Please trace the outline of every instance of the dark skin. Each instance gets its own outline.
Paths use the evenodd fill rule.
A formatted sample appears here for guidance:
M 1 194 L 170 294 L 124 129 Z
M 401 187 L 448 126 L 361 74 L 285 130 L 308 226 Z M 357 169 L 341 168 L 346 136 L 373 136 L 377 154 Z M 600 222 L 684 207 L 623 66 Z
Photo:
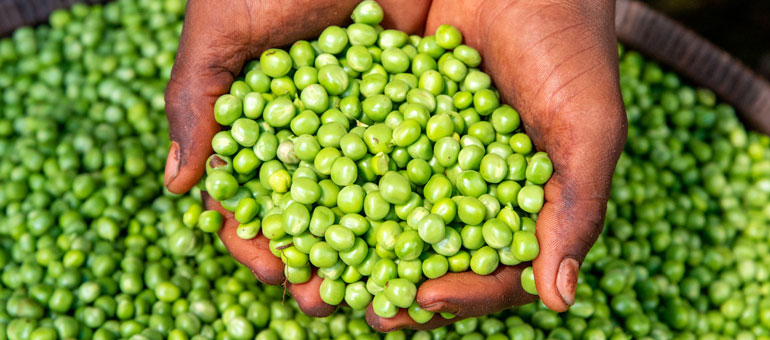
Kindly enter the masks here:
M 384 27 L 402 30 L 412 34 L 432 34 L 440 24 L 452 24 L 463 33 L 465 43 L 479 50 L 484 60 L 483 70 L 490 74 L 504 101 L 517 108 L 536 148 L 547 152 L 554 163 L 554 175 L 544 188 L 546 203 L 538 218 L 536 231 L 541 250 L 533 265 L 539 298 L 551 309 L 564 312 L 574 301 L 579 266 L 601 231 L 614 167 L 625 142 L 627 124 L 618 86 L 617 43 L 614 33 L 614 1 L 610 0 L 485 0 L 435 1 L 389 0 L 380 2 L 385 12 Z M 212 153 L 210 139 L 221 128 L 213 119 L 213 105 L 218 96 L 225 94 L 246 61 L 258 58 L 265 49 L 315 37 L 328 25 L 345 25 L 357 1 L 213 1 L 189 0 L 179 51 L 166 94 L 166 109 L 170 125 L 172 145 L 167 162 L 165 184 L 171 192 L 180 193 L 189 190 L 203 175 L 206 158 Z M 491 275 L 480 276 L 471 272 L 449 274 L 423 283 L 418 289 L 417 302 L 428 311 L 453 313 L 458 317 L 449 321 L 437 315 L 428 323 L 420 325 L 411 320 L 404 309 L 391 319 L 380 318 L 369 308 L 366 321 L 380 332 L 403 328 L 432 329 L 463 318 L 483 315 L 534 301 L 536 297 L 523 292 L 519 274 L 529 263 L 517 266 L 502 266 Z M 236 221 L 216 202 L 204 194 L 205 208 L 218 210 L 224 214 L 226 222 L 219 235 L 235 259 L 249 267 L 262 282 L 269 284 L 283 283 L 282 263 L 269 252 L 266 238 L 260 235 L 251 240 L 242 240 L 235 235 Z M 320 300 L 318 292 L 321 279 L 314 275 L 308 283 L 286 285 L 304 312 L 314 316 L 328 315 L 336 309 Z

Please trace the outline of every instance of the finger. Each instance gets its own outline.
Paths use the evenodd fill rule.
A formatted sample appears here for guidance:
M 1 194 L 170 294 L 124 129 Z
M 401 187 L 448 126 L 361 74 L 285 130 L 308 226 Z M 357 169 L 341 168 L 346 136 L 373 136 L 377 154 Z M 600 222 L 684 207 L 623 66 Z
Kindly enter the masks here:
M 381 0 L 377 2 L 383 9 L 384 13 L 384 17 L 381 24 L 384 28 L 400 30 L 410 34 L 421 34 L 424 30 L 426 20 L 432 1 L 428 0 Z M 408 7 L 409 11 L 402 10 Z
M 224 218 L 224 223 L 218 234 L 223 243 L 233 258 L 250 269 L 259 280 L 264 283 L 273 285 L 280 284 L 284 281 L 283 264 L 280 259 L 274 256 L 269 249 L 269 240 L 260 233 L 255 238 L 247 240 L 241 238 L 235 233 L 239 223 L 233 218 L 233 214 L 222 207 L 221 204 L 209 196 L 206 192 L 201 192 L 205 207 L 209 210 L 215 210 L 221 213 Z
M 609 185 L 610 177 L 596 179 L 605 183 L 591 187 L 579 184 L 568 176 L 557 174 L 545 185 L 545 195 L 546 203 L 538 216 L 536 232 L 541 252 L 533 262 L 536 287 L 541 300 L 551 309 L 557 311 L 566 311 L 574 302 L 579 266 L 602 230 L 607 198 L 603 188 Z
M 306 314 L 313 317 L 324 317 L 332 314 L 338 307 L 326 303 L 321 299 L 319 291 L 323 279 L 318 276 L 314 268 L 310 280 L 304 283 L 298 284 L 287 283 L 288 290 L 297 302 L 301 310 Z
M 429 330 L 445 326 L 460 320 L 462 318 L 456 317 L 451 319 L 447 319 L 437 314 L 432 317 L 428 322 L 421 324 L 414 321 L 409 315 L 407 309 L 401 308 L 394 317 L 388 318 L 383 318 L 375 314 L 371 304 L 367 307 L 366 314 L 366 319 L 368 324 L 375 330 L 379 332 L 390 332 L 401 329 L 424 330 Z
M 248 36 L 238 32 L 249 32 L 247 27 L 238 27 L 244 24 L 236 20 L 226 25 L 222 32 L 210 28 L 221 26 L 215 13 L 222 10 L 223 5 L 217 2 L 201 1 L 190 1 L 187 9 L 178 52 L 165 93 L 166 112 L 169 123 L 169 132 L 171 143 L 165 170 L 164 183 L 170 192 L 181 193 L 188 191 L 203 175 L 205 168 L 205 160 L 212 152 L 210 140 L 221 128 L 214 119 L 213 108 L 216 99 L 221 95 L 228 92 L 235 75 L 239 72 L 247 56 Z M 231 12 L 235 9 L 227 9 Z
M 458 273 L 449 273 L 439 278 L 426 281 L 419 288 L 417 295 L 417 302 L 423 309 L 439 313 L 450 313 L 462 318 L 485 315 L 515 306 L 519 306 L 535 301 L 536 297 L 525 292 L 521 285 L 521 271 L 529 265 L 525 263 L 515 266 L 500 266 L 491 275 L 479 275 L 470 271 Z

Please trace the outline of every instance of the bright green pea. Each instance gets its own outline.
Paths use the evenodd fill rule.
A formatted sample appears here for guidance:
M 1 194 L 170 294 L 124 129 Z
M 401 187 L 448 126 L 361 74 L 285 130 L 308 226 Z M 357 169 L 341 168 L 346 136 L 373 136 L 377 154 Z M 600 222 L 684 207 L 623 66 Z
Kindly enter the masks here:
M 477 91 L 474 95 L 474 108 L 480 115 L 485 116 L 491 114 L 495 109 L 499 107 L 499 99 L 496 93 L 489 89 L 482 89 Z
M 411 192 L 409 182 L 404 176 L 397 172 L 393 171 L 389 171 L 382 176 L 379 182 L 379 190 L 384 200 L 392 204 L 404 204 L 409 200 Z
M 266 103 L 264 97 L 259 93 L 254 92 L 250 92 L 245 95 L 243 99 L 243 112 L 245 116 L 251 119 L 256 119 L 261 116 Z
M 524 269 L 521 274 L 521 280 L 522 288 L 528 293 L 533 295 L 537 295 L 537 291 L 535 283 L 534 272 L 531 266 Z
M 345 296 L 344 300 L 352 309 L 357 310 L 363 309 L 367 307 L 371 301 L 372 297 L 370 293 L 368 292 L 364 283 L 359 281 L 347 285 L 345 289 Z
M 460 173 L 457 178 L 455 184 L 460 193 L 466 196 L 473 197 L 478 197 L 487 192 L 488 187 L 483 177 L 479 172 L 472 170 L 465 170 Z
M 448 258 L 448 264 L 450 272 L 463 272 L 468 270 L 470 266 L 470 262 L 471 256 L 467 251 L 461 251 L 456 254 Z
M 553 165 L 549 157 L 544 152 L 537 152 L 530 158 L 525 172 L 527 180 L 535 184 L 543 185 L 550 178 L 553 172 Z
M 291 195 L 292 199 L 300 203 L 305 204 L 312 204 L 316 202 L 320 199 L 321 193 L 321 188 L 315 180 L 308 178 L 298 178 L 292 181 L 291 190 Z
M 284 76 L 291 70 L 292 64 L 291 56 L 285 51 L 281 49 L 268 49 L 261 54 L 260 61 L 260 69 L 267 75 L 274 78 Z
M 200 216 L 198 219 L 198 224 L 199 228 L 205 232 L 213 233 L 218 231 L 221 229 L 223 221 L 222 215 L 216 210 L 206 210 L 200 214 Z
M 410 182 L 414 183 L 416 185 L 422 185 L 427 183 L 430 179 L 432 174 L 432 170 L 429 164 L 425 160 L 421 159 L 413 159 L 408 162 L 407 167 L 407 176 Z
M 393 133 L 391 128 L 383 124 L 374 124 L 365 129 L 363 139 L 371 154 L 377 154 L 381 152 L 386 153 L 390 153 L 392 150 L 391 142 Z
M 384 287 L 388 281 L 397 277 L 397 266 L 392 260 L 388 259 L 380 259 L 374 266 L 371 275 L 371 280 L 379 286 Z
M 348 88 L 349 82 L 349 77 L 345 71 L 338 65 L 331 64 L 320 67 L 317 75 L 319 83 L 323 86 L 330 95 L 338 95 L 344 92 Z
M 383 49 L 383 52 L 389 48 L 400 48 L 407 42 L 408 36 L 407 34 L 403 32 L 398 30 L 389 29 L 387 30 L 383 30 L 379 35 L 378 44 L 381 49 Z M 400 73 L 398 72 L 391 72 L 394 73 Z
M 451 136 L 454 132 L 454 125 L 449 115 L 444 113 L 432 116 L 428 121 L 425 128 L 425 133 L 430 140 L 435 142 L 444 137 Z
M 259 134 L 259 127 L 256 121 L 248 118 L 240 118 L 233 122 L 230 132 L 234 140 L 244 147 L 251 147 L 256 144 Z
M 333 280 L 328 278 L 323 280 L 320 286 L 319 293 L 322 300 L 326 303 L 332 305 L 336 305 L 340 304 L 343 300 L 345 296 L 345 290 L 346 286 L 344 282 L 340 280 Z
M 349 266 L 356 266 L 360 264 L 365 260 L 368 253 L 369 249 L 365 241 L 360 238 L 356 238 L 353 246 L 351 249 L 339 252 L 339 257 L 343 262 Z
M 215 103 L 214 108 L 214 117 L 218 124 L 225 125 L 230 125 L 238 119 L 243 112 L 243 103 L 241 99 L 233 95 L 226 94 L 219 97 Z
M 398 311 L 398 307 L 387 298 L 386 294 L 383 291 L 382 293 L 376 294 L 372 300 L 372 308 L 375 314 L 380 317 L 387 318 L 391 318 L 396 315 Z
M 459 82 L 463 81 L 468 73 L 468 70 L 465 64 L 461 61 L 453 58 L 449 58 L 440 65 L 439 71 L 451 80 L 455 82 Z
M 343 29 L 337 26 L 329 26 L 322 32 L 318 39 L 318 45 L 321 50 L 326 53 L 335 54 L 339 53 L 347 46 L 348 40 L 347 32 Z
M 293 103 L 287 98 L 280 97 L 270 101 L 266 106 L 263 112 L 263 119 L 269 124 L 274 127 L 283 127 L 288 125 L 294 117 L 296 112 L 296 109 Z
M 394 79 L 387 83 L 384 89 L 384 94 L 390 98 L 392 102 L 399 103 L 404 101 L 409 90 L 409 85 L 405 82 L 398 79 Z
M 327 228 L 333 224 L 335 219 L 334 213 L 327 207 L 323 206 L 316 206 L 313 211 L 309 225 L 309 231 L 314 235 L 320 237 L 324 235 Z M 318 185 L 323 188 L 322 182 Z
M 386 116 L 391 112 L 392 108 L 392 103 L 389 97 L 382 94 L 376 94 L 366 98 L 362 103 L 362 109 L 365 115 L 370 118 L 376 122 L 380 122 L 384 121 Z
M 511 251 L 516 259 L 523 262 L 534 260 L 539 253 L 539 247 L 537 239 L 533 232 L 520 230 L 514 233 L 513 238 L 513 242 L 511 246 Z
M 347 33 L 350 44 L 354 47 L 358 46 L 366 48 L 375 44 L 378 38 L 378 34 L 374 27 L 370 25 L 358 23 L 350 24 L 347 29 Z M 360 72 L 365 70 L 361 70 Z
M 486 154 L 482 159 L 479 168 L 479 172 L 485 181 L 489 183 L 499 183 L 505 179 L 508 171 L 508 167 L 506 161 L 501 157 L 496 154 Z
M 514 152 L 524 155 L 528 155 L 532 150 L 532 143 L 529 137 L 525 134 L 521 133 L 518 133 L 513 135 L 509 141 L 510 145 Z
M 527 161 L 524 155 L 519 153 L 516 153 L 511 155 L 506 158 L 506 162 L 508 167 L 508 174 L 505 178 L 509 180 L 520 181 L 525 180 L 526 176 Z
M 381 7 L 375 1 L 369 0 L 365 0 L 358 4 L 354 10 L 351 16 L 352 20 L 357 23 L 361 23 L 371 25 L 377 25 L 382 21 L 383 17 L 383 11 Z
M 472 271 L 480 275 L 486 275 L 490 274 L 498 267 L 499 261 L 499 257 L 497 251 L 493 248 L 488 246 L 484 246 L 475 252 L 471 257 L 470 266 Z
M 338 253 L 327 243 L 322 241 L 313 245 L 310 251 L 309 255 L 309 259 L 312 264 L 317 267 L 320 268 L 332 267 L 337 261 L 338 257 Z
M 439 139 L 434 146 L 434 155 L 440 164 L 445 167 L 450 167 L 456 163 L 459 155 L 460 149 L 460 145 L 458 141 L 454 138 L 446 136 Z
M 237 192 L 238 184 L 235 178 L 231 174 L 221 170 L 214 170 L 206 177 L 205 184 L 206 190 L 211 197 L 219 201 L 225 200 L 233 196 Z
M 530 213 L 535 213 L 539 212 L 542 208 L 544 203 L 544 193 L 543 188 L 537 185 L 526 185 L 522 187 L 517 196 L 518 206 L 523 210 Z
M 461 44 L 462 40 L 462 35 L 459 30 L 454 27 L 450 25 L 445 24 L 440 26 L 436 30 L 435 38 L 437 43 L 441 48 L 448 49 L 453 49 Z
M 282 221 L 283 227 L 287 234 L 292 235 L 299 235 L 309 228 L 310 214 L 306 206 L 300 203 L 291 203 L 285 210 L 282 216 Z
M 441 216 L 434 214 L 429 214 L 422 218 L 418 223 L 418 232 L 421 239 L 427 243 L 431 244 L 435 244 L 441 241 L 444 237 L 446 233 L 446 228 L 443 220 Z
M 378 221 L 384 219 L 390 211 L 390 207 L 389 202 L 384 199 L 380 191 L 374 191 L 367 193 L 364 202 L 364 211 L 367 217 L 373 220 Z
M 480 71 L 476 70 L 470 70 L 467 74 L 464 80 L 464 90 L 474 94 L 479 91 L 483 89 L 488 89 L 491 85 L 491 81 L 490 77 L 486 74 Z
M 356 239 L 354 233 L 350 230 L 344 227 L 337 225 L 332 225 L 327 228 L 324 234 L 326 241 L 334 250 L 341 251 L 345 251 L 353 248 Z
M 414 302 L 417 292 L 417 288 L 414 283 L 402 278 L 395 278 L 388 281 L 383 292 L 388 301 L 389 301 L 397 307 L 403 308 L 407 308 Z
M 454 48 L 453 53 L 454 57 L 461 61 L 469 67 L 477 67 L 481 62 L 481 57 L 478 51 L 473 48 L 466 45 L 460 45 Z
M 336 159 L 332 165 L 331 170 L 331 178 L 334 183 L 341 186 L 345 186 L 353 184 L 357 178 L 357 167 L 353 160 L 347 157 L 342 156 Z
M 423 278 L 422 267 L 422 262 L 418 259 L 412 260 L 408 260 L 400 259 L 398 265 L 398 277 L 406 279 L 416 284 L 420 282 Z
M 496 249 L 501 249 L 510 246 L 513 238 L 513 234 L 510 228 L 502 221 L 496 218 L 492 218 L 485 222 L 482 228 L 482 234 L 486 244 Z
M 363 208 L 364 198 L 365 197 L 363 189 L 357 185 L 353 185 L 342 188 L 337 195 L 337 205 L 340 210 L 345 213 L 356 213 L 360 212 Z
M 508 134 L 516 130 L 519 126 L 521 121 L 518 112 L 511 107 L 507 105 L 502 105 L 493 111 L 491 116 L 490 121 L 497 132 L 503 134 Z
M 436 107 L 436 99 L 431 93 L 426 90 L 419 88 L 411 88 L 407 93 L 407 102 L 411 104 L 418 104 L 422 106 L 430 112 L 434 111 Z M 406 119 L 406 113 L 405 116 Z
M 408 261 L 417 259 L 422 252 L 423 246 L 423 242 L 420 237 L 418 233 L 412 230 L 407 230 L 399 235 L 394 248 L 396 254 L 400 259 Z
M 460 197 L 456 200 L 457 206 L 457 215 L 462 222 L 471 225 L 479 225 L 483 222 L 486 215 L 486 208 L 477 198 L 465 196 L 464 197 Z
M 351 46 L 346 53 L 346 59 L 350 67 L 356 71 L 363 72 L 367 70 L 371 67 L 373 63 L 373 59 L 367 48 L 363 46 Z
M 435 254 L 429 257 L 423 261 L 422 266 L 422 270 L 424 275 L 429 279 L 433 279 L 438 278 L 442 276 L 448 272 L 448 263 L 447 258 L 441 255 Z
M 325 111 L 328 107 L 329 103 L 329 98 L 324 87 L 318 84 L 310 84 L 302 90 L 300 97 L 303 104 L 305 108 L 309 109 L 316 113 L 321 113 Z

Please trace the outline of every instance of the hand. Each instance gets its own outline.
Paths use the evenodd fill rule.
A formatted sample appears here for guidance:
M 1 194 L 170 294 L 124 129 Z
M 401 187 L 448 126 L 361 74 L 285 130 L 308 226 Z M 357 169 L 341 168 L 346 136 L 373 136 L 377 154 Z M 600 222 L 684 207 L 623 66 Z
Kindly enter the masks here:
M 230 86 L 240 72 L 246 61 L 257 59 L 265 49 L 289 44 L 295 41 L 315 37 L 327 26 L 344 24 L 359 0 L 259 1 L 255 0 L 229 1 L 189 0 L 178 53 L 165 95 L 167 117 L 169 121 L 171 145 L 166 165 L 164 183 L 171 193 L 184 193 L 197 183 L 205 171 L 205 160 L 212 154 L 211 139 L 221 129 L 214 119 L 213 106 L 219 96 L 229 92 Z M 279 284 L 284 282 L 283 263 L 269 251 L 267 239 L 261 234 L 250 240 L 240 239 L 236 234 L 237 223 L 230 212 L 223 209 L 220 204 L 204 193 L 203 199 L 206 209 L 217 210 L 223 214 L 225 222 L 218 235 L 234 258 L 251 269 L 259 280 L 267 284 Z M 411 4 L 412 11 L 398 11 L 410 0 L 388 0 L 381 3 L 387 14 L 382 25 L 410 32 L 422 32 L 429 3 L 425 2 L 422 7 Z M 337 308 L 323 302 L 318 293 L 321 279 L 314 274 L 311 280 L 303 284 L 286 284 L 304 312 L 312 316 L 330 315 Z M 400 13 L 396 17 L 388 13 Z
M 625 142 L 627 123 L 618 85 L 617 43 L 614 33 L 614 0 L 575 0 L 485 1 L 445 1 L 435 0 L 430 9 L 425 34 L 433 34 L 440 24 L 452 24 L 464 34 L 465 43 L 480 50 L 484 61 L 484 70 L 491 76 L 503 99 L 519 111 L 526 130 L 538 150 L 547 151 L 554 164 L 554 175 L 545 187 L 546 204 L 538 217 L 536 231 L 541 251 L 533 263 L 536 284 L 539 297 L 551 310 L 564 311 L 574 302 L 579 265 L 601 232 L 614 168 Z M 534 297 L 523 292 L 519 280 L 521 267 L 501 267 L 492 275 L 484 277 L 471 273 L 448 274 L 440 278 L 423 283 L 418 290 L 417 301 L 425 309 L 436 312 L 451 312 L 460 318 L 484 315 L 532 301 Z M 428 324 L 418 325 L 402 310 L 395 318 L 385 319 L 376 316 L 370 308 L 366 317 L 376 330 L 387 331 L 402 328 L 433 328 L 452 322 L 437 315 Z

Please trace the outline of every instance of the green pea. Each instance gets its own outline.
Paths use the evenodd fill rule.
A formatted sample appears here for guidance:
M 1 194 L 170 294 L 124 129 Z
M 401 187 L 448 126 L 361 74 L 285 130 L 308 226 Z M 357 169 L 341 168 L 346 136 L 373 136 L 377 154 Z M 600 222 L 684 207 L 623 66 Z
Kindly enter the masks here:
M 471 256 L 467 251 L 461 251 L 456 254 L 448 258 L 448 263 L 449 271 L 454 272 L 463 272 L 468 270 L 470 266 L 470 262 Z
M 426 134 L 431 141 L 437 141 L 441 138 L 451 136 L 454 131 L 454 125 L 449 115 L 444 113 L 433 116 L 429 119 L 426 126 L 425 130 Z
M 345 71 L 338 65 L 331 64 L 320 67 L 317 75 L 319 84 L 323 86 L 330 95 L 338 95 L 344 92 L 349 87 L 349 77 Z
M 390 211 L 390 207 L 389 202 L 384 199 L 380 191 L 376 190 L 366 194 L 364 201 L 364 211 L 367 217 L 373 220 L 378 221 L 384 219 Z
M 431 93 L 426 90 L 419 88 L 411 88 L 407 93 L 407 103 L 414 104 L 418 104 L 424 107 L 427 111 L 431 112 L 435 111 L 436 107 L 436 99 Z
M 334 183 L 341 186 L 347 186 L 352 184 L 356 181 L 357 177 L 357 167 L 353 160 L 347 157 L 342 156 L 336 159 L 332 165 L 331 170 L 331 178 Z
M 261 133 L 256 143 L 253 148 L 254 152 L 258 159 L 264 162 L 267 162 L 275 158 L 279 143 L 277 138 L 274 134 L 270 133 Z
M 398 263 L 398 277 L 406 279 L 416 284 L 420 282 L 423 278 L 422 267 L 422 263 L 419 259 L 411 260 L 407 260 L 401 259 Z
M 400 103 L 406 100 L 407 94 L 410 88 L 408 84 L 401 80 L 397 79 L 393 79 L 385 85 L 383 92 L 392 102 L 396 103 Z
M 218 124 L 225 125 L 231 125 L 235 120 L 239 118 L 243 112 L 243 103 L 241 99 L 233 95 L 225 94 L 227 95 L 220 96 L 215 103 L 214 108 L 214 117 Z
M 459 155 L 460 149 L 460 145 L 458 141 L 454 138 L 446 136 L 439 139 L 434 146 L 434 155 L 440 164 L 445 167 L 449 167 L 453 165 L 457 162 Z
M 446 232 L 446 228 L 443 220 L 440 215 L 433 214 L 429 214 L 424 217 L 418 222 L 418 233 L 421 239 L 427 243 L 431 244 L 435 244 L 441 241 L 445 236 Z
M 391 318 L 396 315 L 398 311 L 398 307 L 388 299 L 385 293 L 376 294 L 372 300 L 372 307 L 375 314 L 381 317 L 386 318 Z
M 400 259 L 408 261 L 417 259 L 421 253 L 423 248 L 423 242 L 418 233 L 412 230 L 407 230 L 399 235 L 394 248 L 395 253 Z
M 309 255 L 309 259 L 311 263 L 315 266 L 319 268 L 332 267 L 337 261 L 338 257 L 338 253 L 327 243 L 322 241 L 313 245 L 310 251 Z
M 374 45 L 378 39 L 378 35 L 375 29 L 371 25 L 359 23 L 354 23 L 347 27 L 347 31 L 348 39 L 351 45 L 354 45 L 350 48 L 358 46 L 366 48 L 366 47 Z M 361 72 L 365 70 L 360 70 Z
M 234 212 L 234 216 L 237 221 L 241 223 L 246 223 L 250 221 L 257 215 L 259 207 L 254 199 L 249 197 L 245 197 L 240 200 Z
M 309 228 L 310 214 L 306 206 L 300 203 L 291 203 L 285 210 L 282 216 L 282 221 L 283 227 L 287 234 L 292 235 L 299 235 Z
M 274 78 L 284 76 L 291 70 L 292 64 L 291 56 L 286 51 L 279 49 L 268 49 L 261 54 L 260 61 L 260 69 L 267 75 Z
M 487 154 L 482 159 L 479 166 L 479 172 L 484 180 L 488 183 L 499 183 L 506 178 L 508 171 L 508 165 L 502 157 L 496 154 Z
M 411 193 L 411 189 L 408 180 L 404 176 L 397 172 L 393 171 L 389 171 L 382 176 L 379 182 L 379 191 L 385 201 L 392 204 L 404 204 L 409 200 Z
M 336 305 L 340 304 L 343 300 L 345 296 L 346 286 L 344 282 L 340 280 L 332 279 L 327 279 L 322 280 L 319 291 L 321 299 L 326 303 L 332 305 Z
M 451 58 L 445 61 L 440 65 L 439 69 L 443 75 L 444 75 L 454 82 L 459 82 L 463 81 L 468 73 L 468 70 L 465 63 L 457 59 Z
M 484 240 L 488 245 L 496 249 L 501 249 L 510 246 L 513 239 L 513 234 L 510 228 L 502 221 L 493 217 L 485 222 L 482 228 L 482 232 Z
M 467 249 L 471 250 L 475 250 L 481 248 L 484 244 L 483 231 L 481 226 L 466 225 L 461 231 L 463 246 Z
M 473 197 L 478 197 L 487 192 L 488 188 L 487 184 L 484 179 L 482 175 L 478 172 L 473 170 L 465 170 L 460 173 L 457 178 L 455 184 L 460 193 L 466 196 Z
M 481 89 L 475 92 L 473 100 L 475 109 L 480 115 L 485 116 L 490 114 L 499 107 L 499 99 L 496 93 L 489 89 Z
M 212 210 L 208 210 L 201 213 L 198 220 L 198 224 L 199 228 L 205 232 L 213 233 L 217 232 L 221 229 L 223 221 L 222 215 L 218 211 Z
M 543 185 L 551 176 L 553 172 L 553 165 L 551 161 L 546 154 L 542 152 L 538 152 L 533 155 L 530 159 L 527 165 L 525 173 L 527 180 L 535 184 Z
M 437 44 L 442 48 L 447 49 L 453 49 L 461 44 L 462 40 L 462 34 L 454 27 L 450 25 L 445 24 L 440 26 L 436 29 L 435 39 Z
M 356 238 L 353 246 L 349 250 L 339 251 L 339 257 L 343 262 L 349 266 L 357 266 L 365 260 L 368 253 L 369 249 L 365 241 L 360 238 Z
M 373 282 L 379 286 L 385 287 L 386 283 L 392 279 L 396 278 L 398 274 L 397 270 L 397 266 L 392 260 L 388 259 L 380 259 L 374 266 L 370 277 Z
M 525 134 L 521 133 L 517 133 L 512 136 L 509 143 L 514 152 L 524 155 L 528 155 L 532 150 L 532 143 L 529 137 Z
M 352 185 L 344 187 L 340 190 L 337 196 L 337 205 L 340 210 L 345 213 L 356 213 L 360 212 L 363 208 L 364 197 L 365 197 L 363 189 L 357 185 Z
M 351 16 L 354 22 L 366 24 L 371 25 L 377 25 L 382 21 L 383 17 L 383 11 L 381 7 L 374 1 L 370 0 L 366 0 L 359 3 L 354 10 Z
M 269 124 L 274 127 L 283 127 L 288 125 L 294 117 L 296 112 L 296 109 L 293 103 L 288 98 L 280 97 L 268 102 L 263 112 L 263 119 Z
M 422 264 L 422 270 L 424 275 L 429 279 L 433 279 L 438 278 L 442 276 L 447 273 L 448 269 L 448 262 L 447 258 L 441 255 L 435 254 L 425 259 Z
M 263 110 L 265 106 L 266 102 L 264 98 L 260 93 L 254 92 L 250 92 L 245 95 L 242 102 L 243 108 L 243 112 L 246 117 L 252 119 L 256 119 L 261 117 Z
M 414 302 L 417 292 L 417 288 L 414 283 L 402 278 L 396 278 L 388 281 L 385 286 L 383 293 L 387 300 L 397 307 L 403 308 L 407 308 Z
M 205 184 L 206 190 L 211 196 L 213 198 L 220 201 L 225 200 L 233 196 L 237 192 L 238 184 L 235 178 L 231 174 L 221 170 L 214 170 L 206 177 Z
M 497 251 L 493 248 L 488 246 L 484 246 L 476 251 L 471 257 L 470 266 L 472 271 L 480 275 L 487 275 L 492 273 L 497 267 L 499 263 L 499 257 Z
M 327 242 L 334 250 L 339 251 L 343 251 L 350 250 L 354 245 L 356 239 L 354 233 L 350 230 L 344 227 L 337 225 L 332 225 L 327 228 L 324 234 L 324 236 Z
M 513 235 L 513 242 L 511 246 L 511 250 L 516 259 L 523 262 L 526 261 L 530 261 L 535 259 L 539 253 L 539 247 L 537 239 L 533 232 L 521 230 L 522 231 L 516 231 Z
M 375 155 L 381 152 L 386 154 L 392 152 L 392 147 L 391 143 L 392 137 L 392 129 L 383 124 L 374 124 L 365 129 L 363 139 L 370 153 Z
M 419 324 L 423 324 L 429 322 L 433 317 L 434 313 L 423 309 L 415 302 L 408 309 L 408 314 L 413 320 Z
M 345 295 L 344 300 L 352 309 L 357 310 L 366 308 L 370 303 L 372 298 L 371 294 L 367 290 L 365 284 L 362 282 L 353 282 L 355 283 L 348 284 L 345 289 Z
M 406 44 L 408 38 L 407 34 L 401 31 L 390 29 L 384 30 L 379 34 L 378 44 L 381 49 L 383 49 L 383 52 L 389 48 L 393 48 L 397 49 Z M 393 73 L 399 73 L 404 71 L 398 72 L 390 72 Z
M 321 50 L 326 53 L 335 54 L 339 53 L 347 46 L 348 40 L 347 32 L 343 29 L 337 26 L 329 26 L 322 32 L 318 39 L 318 45 Z
M 539 212 L 542 208 L 544 203 L 544 193 L 543 188 L 537 185 L 524 185 L 520 190 L 517 197 L 518 206 L 523 210 L 530 213 L 535 213 Z
M 270 174 L 268 178 L 268 182 L 273 191 L 279 193 L 283 193 L 287 192 L 290 188 L 291 184 L 291 175 L 284 169 L 278 169 Z
M 453 56 L 461 61 L 469 67 L 477 67 L 481 62 L 481 57 L 478 51 L 473 48 L 466 45 L 460 45 L 455 47 L 453 51 Z
M 521 274 L 521 280 L 522 288 L 528 293 L 533 295 L 537 295 L 537 289 L 536 289 L 533 269 L 531 266 L 524 269 Z

